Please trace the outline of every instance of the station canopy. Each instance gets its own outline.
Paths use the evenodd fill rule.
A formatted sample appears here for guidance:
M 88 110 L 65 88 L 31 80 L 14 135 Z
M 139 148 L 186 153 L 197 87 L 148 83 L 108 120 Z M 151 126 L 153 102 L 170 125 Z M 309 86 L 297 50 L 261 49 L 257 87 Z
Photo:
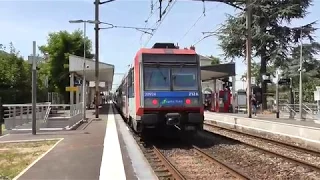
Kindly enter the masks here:
M 235 63 L 229 63 L 225 64 L 221 64 L 211 65 L 201 66 L 201 80 L 203 81 L 207 81 L 215 79 L 225 78 L 227 77 L 234 76 L 236 75 L 235 70 Z
M 100 81 L 99 85 L 102 89 L 106 91 L 110 91 L 112 88 L 114 72 L 114 65 L 108 64 L 107 63 L 99 62 L 99 77 Z M 83 68 L 84 58 L 82 57 L 77 56 L 73 55 L 69 55 L 69 72 L 74 72 L 78 75 L 83 77 Z M 86 59 L 86 63 L 87 67 L 85 72 L 87 81 L 90 81 L 91 87 L 93 83 L 94 85 L 95 77 L 95 60 L 90 59 Z

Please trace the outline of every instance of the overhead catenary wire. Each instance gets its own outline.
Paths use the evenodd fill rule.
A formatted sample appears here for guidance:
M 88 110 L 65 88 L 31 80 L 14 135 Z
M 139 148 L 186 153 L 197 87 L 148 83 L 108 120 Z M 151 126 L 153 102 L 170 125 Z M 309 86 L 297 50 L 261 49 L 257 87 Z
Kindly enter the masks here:
M 177 1 L 178 0 L 175 0 L 172 5 L 172 6 L 169 5 L 173 2 L 171 1 L 170 0 L 164 11 L 162 12 L 160 12 L 160 16 L 158 21 L 154 24 L 153 28 L 155 29 L 154 33 L 150 36 L 149 37 L 147 41 L 144 46 L 146 46 L 149 42 L 160 26 L 167 15 L 171 10 L 173 6 Z M 169 6 L 170 9 L 167 12 L 167 10 Z M 161 10 L 160 6 L 159 9 Z
M 110 27 L 103 27 L 98 29 L 110 29 L 114 28 L 129 29 L 134 29 L 141 32 L 149 34 L 153 34 L 152 33 L 147 31 L 149 30 L 153 32 L 156 29 L 151 28 L 141 27 L 125 26 L 119 25 L 115 25 L 111 23 L 107 23 L 101 22 L 101 24 L 105 24 L 109 26 Z
M 186 32 L 179 40 L 178 42 L 180 43 L 190 32 L 195 26 L 196 28 L 196 26 L 202 18 L 206 17 L 206 13 L 209 12 L 215 8 L 217 7 L 212 7 L 214 8 L 210 8 L 209 10 L 205 11 L 204 9 L 202 13 L 195 22 Z M 205 7 L 204 8 L 205 10 Z
M 204 14 L 201 14 L 195 22 L 186 32 L 179 40 L 180 43 L 189 33 L 196 25 L 204 16 L 205 18 Z
M 154 10 L 154 8 L 158 3 L 158 1 L 153 2 L 153 0 L 151 0 L 151 8 L 149 9 L 151 9 L 150 13 L 148 17 L 145 21 L 145 27 L 144 25 L 145 29 L 149 23 L 149 19 L 155 14 L 156 10 Z M 142 33 L 140 37 L 140 44 L 142 44 L 142 40 L 143 36 L 147 33 Z M 159 9 L 158 7 L 157 9 Z
M 212 32 L 210 32 L 210 34 L 205 36 L 201 38 L 192 45 L 193 46 L 194 46 L 202 41 L 207 38 L 213 36 L 217 35 L 218 31 L 221 30 L 222 27 L 224 27 L 223 23 L 219 28 Z M 245 11 L 246 9 L 241 7 L 237 5 L 232 3 L 229 3 L 223 2 L 234 7 L 237 9 L 239 9 Z M 254 6 L 254 4 L 259 0 L 253 0 L 255 1 L 251 2 L 249 6 Z
M 211 34 L 209 34 L 205 36 L 204 36 L 195 42 L 192 46 L 195 46 L 196 45 L 205 39 L 209 37 L 217 35 L 218 31 L 221 30 L 222 27 L 223 29 L 224 25 L 221 25 L 220 27 L 215 30 L 211 32 L 209 33 Z M 203 34 L 205 34 L 204 32 Z
M 162 19 L 161 17 L 160 21 L 157 21 L 152 29 L 155 29 L 152 34 L 153 35 L 150 35 L 148 39 L 144 45 L 144 47 L 147 46 L 150 41 L 154 35 L 155 34 L 162 23 L 167 16 L 174 6 L 176 4 L 177 0 L 172 0 L 174 1 L 169 1 L 168 5 L 167 6 L 162 14 Z M 171 2 L 172 4 L 170 7 Z

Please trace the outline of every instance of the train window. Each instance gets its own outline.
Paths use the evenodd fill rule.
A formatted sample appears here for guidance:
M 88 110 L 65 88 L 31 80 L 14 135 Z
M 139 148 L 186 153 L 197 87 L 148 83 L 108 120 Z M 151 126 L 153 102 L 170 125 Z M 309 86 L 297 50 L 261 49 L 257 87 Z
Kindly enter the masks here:
M 188 68 L 182 67 L 180 68 L 173 68 L 172 72 L 173 84 L 173 89 L 176 90 L 198 90 L 198 83 L 197 76 L 198 70 L 197 68 L 193 68 L 187 67 Z
M 170 90 L 170 72 L 169 68 L 165 67 L 153 68 L 155 67 L 145 67 L 144 70 L 144 82 L 145 90 Z
M 132 83 L 134 83 L 134 67 L 132 70 Z
M 129 98 L 133 98 L 134 97 L 133 94 L 134 96 L 133 91 L 133 86 L 129 86 L 131 87 L 128 87 L 128 96 Z
M 129 97 L 130 95 L 133 99 L 134 95 L 134 83 L 133 81 L 129 87 Z
M 136 97 L 134 95 L 134 67 L 132 70 L 132 97 Z

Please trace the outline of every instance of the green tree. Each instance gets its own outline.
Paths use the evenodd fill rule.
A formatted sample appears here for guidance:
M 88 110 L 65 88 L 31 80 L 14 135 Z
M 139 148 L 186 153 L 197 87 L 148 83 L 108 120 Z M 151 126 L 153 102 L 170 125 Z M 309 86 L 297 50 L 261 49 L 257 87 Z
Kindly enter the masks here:
M 320 52 L 320 44 L 316 42 L 312 42 L 312 43 L 302 45 L 303 73 L 303 94 L 304 94 L 303 98 L 304 102 L 312 102 L 314 101 L 313 96 L 313 91 L 317 90 L 316 89 L 316 86 L 320 85 L 320 65 L 319 61 L 316 57 Z M 297 46 L 293 48 L 291 57 L 288 58 L 290 59 L 282 68 L 285 76 L 289 78 L 292 78 L 293 82 L 293 87 L 295 91 L 299 91 L 299 83 L 300 75 L 299 71 L 300 65 L 300 58 L 301 46 Z M 295 97 L 297 100 L 298 98 L 297 93 Z
M 208 58 L 209 58 L 213 61 L 211 61 L 211 65 L 214 65 L 222 63 L 221 62 L 220 58 L 212 56 L 211 54 Z
M 9 52 L 5 52 L 6 48 L 4 45 L 1 45 L 0 50 L 0 95 L 3 103 L 30 103 L 31 99 L 31 77 L 30 66 L 23 58 L 19 56 L 19 51 L 18 53 L 11 42 L 9 45 Z
M 55 32 L 49 34 L 46 45 L 40 47 L 40 49 L 43 53 L 47 53 L 49 56 L 48 60 L 50 72 L 49 80 L 50 82 L 49 90 L 56 90 L 64 96 L 65 102 L 69 102 L 69 93 L 65 92 L 65 87 L 69 86 L 69 71 L 68 67 L 69 63 L 69 55 L 71 54 L 79 56 L 83 56 L 84 46 L 83 32 L 79 30 L 70 33 L 66 31 Z M 92 43 L 86 36 L 85 40 L 86 46 L 86 58 L 93 58 L 93 55 L 91 53 Z
M 260 75 L 260 71 L 261 67 L 260 63 L 254 62 L 252 62 L 251 65 L 251 77 L 255 77 L 256 81 L 257 82 L 255 83 L 259 85 L 262 81 L 262 77 Z M 275 77 L 276 68 L 274 66 L 270 65 L 268 66 L 267 67 L 267 71 L 270 75 L 272 77 L 270 78 Z M 246 71 L 242 76 L 241 79 L 246 79 L 247 75 Z
M 299 28 L 293 28 L 283 25 L 285 23 L 290 23 L 293 19 L 304 18 L 307 13 L 307 9 L 311 4 L 311 0 L 305 0 L 295 1 L 291 0 L 283 1 L 259 0 L 261 1 L 256 1 L 252 4 L 253 14 L 252 29 L 253 35 L 252 39 L 253 53 L 253 57 L 260 57 L 260 75 L 267 73 L 267 66 L 269 63 L 278 67 L 290 60 L 288 56 L 291 50 L 290 47 L 298 42 L 300 35 L 307 38 L 312 41 L 313 39 L 311 35 L 315 30 L 312 25 L 316 24 L 313 22 Z M 227 21 L 219 33 L 220 46 L 222 47 L 226 58 L 245 57 L 246 23 L 245 13 L 241 12 L 235 16 L 228 15 Z M 237 5 L 243 8 L 245 7 L 245 1 L 238 1 Z M 266 84 L 262 82 L 262 90 L 264 94 L 266 91 Z M 264 96 L 263 103 L 263 107 L 266 108 L 266 96 Z
M 50 82 L 49 84 L 49 79 L 52 79 L 51 72 L 50 74 L 51 66 L 51 65 L 49 61 L 44 61 L 38 64 L 37 78 L 37 85 L 38 89 L 37 94 L 38 101 L 47 101 L 47 97 L 49 90 L 52 92 L 58 91 Z

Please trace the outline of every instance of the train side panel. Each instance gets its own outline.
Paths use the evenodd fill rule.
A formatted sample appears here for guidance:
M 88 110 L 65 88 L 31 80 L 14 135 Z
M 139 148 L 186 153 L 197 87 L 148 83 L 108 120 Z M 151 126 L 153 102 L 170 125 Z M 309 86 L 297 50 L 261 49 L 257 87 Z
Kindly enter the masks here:
M 134 82 L 135 74 L 135 68 L 131 68 L 128 74 L 128 106 L 128 118 L 130 122 L 129 121 L 130 125 L 132 123 L 131 121 L 136 118 L 135 112 L 136 108 L 136 104 L 135 89 L 135 80 Z
M 122 105 L 121 109 L 124 116 L 127 117 L 127 103 L 128 105 L 127 100 L 127 93 L 128 95 L 127 90 L 127 84 L 126 79 L 125 77 L 124 82 L 122 88 Z
M 141 106 L 143 101 L 142 97 L 144 97 L 141 95 L 143 88 L 141 90 L 141 86 L 143 81 L 141 78 L 144 76 L 142 76 L 143 72 L 142 67 L 142 55 L 139 50 L 136 56 L 134 62 L 134 77 L 135 85 L 134 83 L 135 92 L 135 96 L 136 102 L 135 100 L 136 109 L 136 113 L 134 113 L 138 116 L 141 116 Z M 140 118 L 138 117 L 137 117 L 138 119 Z
M 133 67 L 134 65 L 133 74 L 133 80 L 134 78 L 133 87 L 134 95 L 132 103 L 129 105 L 131 105 L 130 109 L 132 110 L 130 113 L 132 120 L 132 124 L 135 131 L 140 132 L 141 125 L 141 109 L 142 99 L 141 93 L 143 93 L 141 87 L 140 89 L 142 80 L 141 81 L 142 70 L 141 66 L 142 68 L 141 62 L 142 56 L 140 52 L 140 50 L 135 57 Z

